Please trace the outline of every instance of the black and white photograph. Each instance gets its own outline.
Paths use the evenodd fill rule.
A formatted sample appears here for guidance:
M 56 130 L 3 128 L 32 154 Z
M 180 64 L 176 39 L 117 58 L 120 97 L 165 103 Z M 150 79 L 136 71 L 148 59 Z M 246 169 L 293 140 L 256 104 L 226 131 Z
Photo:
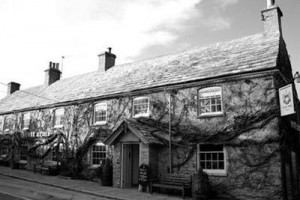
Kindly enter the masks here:
M 178 200 L 300 200 L 300 0 L 295 0 L 0 0 L 0 193 L 0 200 Z

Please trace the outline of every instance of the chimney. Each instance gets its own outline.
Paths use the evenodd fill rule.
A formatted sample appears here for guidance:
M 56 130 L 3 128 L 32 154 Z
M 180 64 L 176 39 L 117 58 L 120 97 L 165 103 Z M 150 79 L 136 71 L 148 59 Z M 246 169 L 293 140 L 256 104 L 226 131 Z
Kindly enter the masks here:
M 15 82 L 11 82 L 7 84 L 7 94 L 9 95 L 15 92 L 16 90 L 17 92 L 20 88 L 20 84 Z
M 49 69 L 45 70 L 45 85 L 50 85 L 55 82 L 59 80 L 60 80 L 61 72 L 59 69 L 59 63 L 50 62 L 49 65 Z
M 98 54 L 99 59 L 99 63 L 98 72 L 103 72 L 107 71 L 107 70 L 115 65 L 115 63 L 116 55 L 115 55 L 111 53 L 111 49 L 109 46 L 108 51 L 109 52 L 105 52 L 99 55 Z
M 261 12 L 262 16 L 262 21 L 264 21 L 264 31 L 266 34 L 279 33 L 281 36 L 282 32 L 281 18 L 283 15 L 281 9 L 275 4 L 275 0 L 267 0 L 267 8 Z

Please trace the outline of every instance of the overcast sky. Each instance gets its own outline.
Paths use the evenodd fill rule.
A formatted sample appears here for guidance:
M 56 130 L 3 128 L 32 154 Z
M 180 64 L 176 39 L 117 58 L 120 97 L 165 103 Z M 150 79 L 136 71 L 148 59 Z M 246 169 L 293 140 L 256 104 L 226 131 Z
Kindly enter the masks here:
M 48 68 L 49 61 L 60 62 L 63 55 L 64 58 L 63 78 L 97 70 L 98 60 L 97 55 L 110 47 L 117 56 L 116 64 L 138 61 L 144 59 L 177 52 L 185 49 L 233 39 L 258 33 L 263 31 L 263 25 L 261 19 L 260 11 L 266 7 L 266 0 L 0 0 L 0 83 L 7 83 L 13 81 L 20 83 L 22 89 L 42 84 L 44 80 L 44 70 Z M 283 33 L 291 59 L 294 71 L 300 70 L 300 0 L 276 0 L 283 12 Z M 0 85 L 0 97 L 6 94 L 6 87 Z

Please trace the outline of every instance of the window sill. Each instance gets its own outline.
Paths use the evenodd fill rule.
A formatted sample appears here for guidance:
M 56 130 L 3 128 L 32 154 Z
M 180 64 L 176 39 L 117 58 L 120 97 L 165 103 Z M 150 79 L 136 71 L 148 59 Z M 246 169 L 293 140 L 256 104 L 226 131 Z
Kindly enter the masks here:
M 150 115 L 149 113 L 145 114 L 138 114 L 133 116 L 133 118 L 147 117 L 151 116 Z
M 102 122 L 97 122 L 92 125 L 97 126 L 107 125 L 107 124 L 106 120 L 104 123 L 104 121 Z
M 217 117 L 221 117 L 225 116 L 225 113 L 217 113 L 213 114 L 215 113 L 209 113 L 211 114 L 206 114 L 198 115 L 197 119 L 198 117 L 198 119 L 201 118 L 210 118 Z
M 55 125 L 54 128 L 63 128 L 63 125 Z
M 205 172 L 210 176 L 222 177 L 226 177 L 227 176 L 227 172 L 225 171 L 215 171 L 215 172 L 211 170 L 202 170 Z

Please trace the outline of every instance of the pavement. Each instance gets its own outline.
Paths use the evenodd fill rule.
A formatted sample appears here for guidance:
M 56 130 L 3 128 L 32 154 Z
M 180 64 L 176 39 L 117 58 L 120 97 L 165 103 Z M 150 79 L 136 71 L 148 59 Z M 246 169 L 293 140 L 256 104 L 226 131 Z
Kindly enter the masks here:
M 181 196 L 170 196 L 166 194 L 156 193 L 152 195 L 148 193 L 143 192 L 139 192 L 137 188 L 129 189 L 123 189 L 112 187 L 101 186 L 100 183 L 96 182 L 81 180 L 76 180 L 65 177 L 59 176 L 50 176 L 38 173 L 33 174 L 32 171 L 16 169 L 12 169 L 9 167 L 0 166 L 0 175 L 8 176 L 9 177 L 41 184 L 54 187 L 76 192 L 87 194 L 110 199 L 123 200 L 175 200 L 182 199 Z

